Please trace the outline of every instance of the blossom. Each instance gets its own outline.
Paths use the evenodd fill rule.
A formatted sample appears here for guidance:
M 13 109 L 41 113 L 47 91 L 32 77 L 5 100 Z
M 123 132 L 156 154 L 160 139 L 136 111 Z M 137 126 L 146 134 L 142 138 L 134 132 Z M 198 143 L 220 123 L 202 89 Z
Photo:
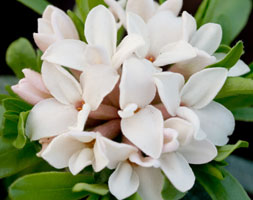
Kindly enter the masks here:
M 42 18 L 38 19 L 38 33 L 34 33 L 34 38 L 35 42 L 40 49 L 44 52 L 50 45 L 57 41 L 64 39 L 79 39 L 78 33 L 71 19 L 63 11 L 58 8 L 51 5 L 48 5 L 43 14 Z
M 22 72 L 24 73 L 25 77 L 26 78 L 21 79 L 18 84 L 11 87 L 13 91 L 17 94 L 23 99 L 29 103 L 33 105 L 34 105 L 45 99 L 50 98 L 51 96 L 49 92 L 45 86 L 42 79 L 41 75 L 39 73 L 29 69 L 23 69 Z

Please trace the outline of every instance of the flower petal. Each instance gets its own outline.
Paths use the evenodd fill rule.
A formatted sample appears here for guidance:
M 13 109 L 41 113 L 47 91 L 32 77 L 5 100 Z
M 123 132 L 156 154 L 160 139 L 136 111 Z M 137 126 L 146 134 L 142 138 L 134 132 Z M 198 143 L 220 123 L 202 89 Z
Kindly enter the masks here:
M 126 10 L 127 12 L 131 12 L 136 14 L 143 18 L 144 21 L 145 19 L 146 23 L 153 14 L 154 14 L 155 10 L 155 9 L 154 5 L 153 0 L 128 0 L 126 7 Z
M 92 164 L 92 160 L 94 159 L 93 151 L 92 150 L 88 148 L 85 148 L 73 154 L 69 160 L 69 168 L 70 172 L 74 175 L 76 175 L 80 172 L 86 167 Z
M 112 60 L 112 64 L 115 69 L 118 69 L 126 59 L 130 57 L 137 49 L 145 44 L 145 43 L 142 37 L 136 34 L 129 34 L 131 35 L 127 35 L 121 42 L 117 49 L 116 53 L 113 55 Z
M 133 163 L 137 164 L 139 166 L 146 167 L 144 168 L 149 167 L 157 166 L 157 160 L 150 157 L 144 157 L 140 151 L 138 152 L 133 153 L 129 156 L 129 160 Z
M 41 33 L 34 33 L 33 36 L 35 42 L 39 49 L 43 52 L 45 52 L 51 44 L 55 43 L 57 40 L 55 36 L 54 35 L 50 35 Z
M 109 161 L 105 153 L 103 144 L 103 140 L 100 138 L 104 138 L 98 134 L 96 138 L 96 143 L 95 143 L 93 151 L 94 151 L 94 156 L 95 158 L 92 165 L 95 172 L 98 172 L 105 168 L 109 163 Z
M 134 57 L 132 57 L 124 62 L 121 79 L 120 86 L 120 106 L 123 110 L 126 106 L 133 103 L 137 105 L 141 108 L 146 106 L 147 105 L 154 99 L 156 91 L 155 84 L 153 83 L 153 79 L 152 77 L 156 70 L 150 62 L 146 60 L 141 60 Z
M 175 15 L 176 16 L 177 16 L 182 8 L 183 4 L 183 0 L 168 0 L 166 1 L 161 5 L 160 6 L 157 11 L 157 12 L 164 11 L 170 11 L 174 13 Z
M 42 154 L 42 158 L 46 160 L 49 164 L 58 169 L 64 168 L 68 166 L 69 162 L 69 160 L 74 153 L 78 152 L 84 148 L 83 144 L 77 140 L 76 140 L 67 133 L 60 135 L 54 139 L 52 141 L 45 150 Z
M 124 199 L 130 196 L 136 192 L 138 188 L 139 184 L 139 179 L 136 173 L 130 164 L 126 162 L 123 162 L 119 164 L 117 168 L 112 174 L 109 179 L 108 185 L 109 185 L 110 192 L 118 199 Z
M 180 104 L 180 91 L 182 88 L 184 84 L 184 77 L 181 75 L 176 73 L 166 72 L 161 72 L 163 73 L 158 73 L 154 75 L 154 80 L 157 87 L 160 98 L 162 102 L 165 106 L 167 110 L 170 115 L 175 116 L 177 110 Z
M 135 170 L 139 177 L 140 185 L 138 189 L 138 194 L 145 200 L 163 200 L 161 193 L 163 185 L 164 177 L 162 174 L 160 169 L 153 168 L 135 167 Z
M 64 104 L 71 104 L 75 106 L 79 101 L 82 101 L 82 92 L 80 84 L 77 81 L 69 72 L 60 66 L 44 61 L 42 67 L 42 78 L 47 88 L 52 95 L 60 102 Z
M 101 64 L 110 65 L 111 63 L 111 58 L 110 58 L 108 53 L 105 49 L 100 46 L 90 45 L 88 45 L 85 51 L 85 55 L 82 55 L 86 57 L 87 61 L 86 60 L 87 64 L 91 65 Z
M 86 20 L 85 27 L 85 35 L 87 40 L 89 44 L 93 45 L 97 45 L 103 47 L 107 51 L 109 56 L 112 57 L 116 50 L 117 35 L 117 31 L 116 22 L 114 17 L 110 11 L 108 9 L 101 5 L 99 5 L 91 10 L 88 15 Z
M 81 75 L 80 79 L 83 90 L 83 98 L 85 102 L 91 106 L 91 110 L 93 111 L 97 109 L 102 102 L 105 96 L 109 94 L 114 88 L 119 79 L 119 75 L 118 75 L 117 71 L 110 66 L 104 65 L 93 65 L 85 70 L 85 72 Z
M 164 66 L 170 64 L 176 63 L 182 61 L 188 60 L 193 58 L 197 56 L 196 50 L 189 44 L 185 41 L 181 40 L 181 41 L 173 43 L 171 43 L 167 45 L 161 49 L 160 54 L 156 59 L 154 63 L 154 65 L 159 66 Z
M 129 13 L 131 12 L 127 13 L 127 30 L 128 34 L 136 34 L 141 35 L 145 42 L 145 44 L 136 50 L 136 54 L 141 58 L 147 57 L 146 56 L 149 50 L 150 44 L 149 34 L 147 26 L 143 19 L 139 16 L 133 13 Z
M 180 73 L 185 76 L 186 80 L 187 79 L 193 74 L 200 71 L 206 67 L 216 62 L 216 58 L 213 56 L 211 56 L 205 52 L 201 50 L 196 49 L 197 56 L 191 59 L 185 61 L 179 62 L 174 65 L 169 69 L 170 71 Z
M 211 69 L 206 69 L 196 73 L 190 77 L 190 78 L 186 84 L 183 88 L 181 92 L 181 100 L 183 104 L 193 108 L 198 109 L 202 108 L 209 104 L 215 97 L 221 89 L 226 81 L 228 72 L 227 69 L 223 68 L 209 68 Z
M 70 135 L 74 138 L 82 143 L 89 143 L 96 139 L 98 133 L 94 132 L 82 131 L 71 131 L 67 133 L 69 133 L 69 135 Z
M 167 153 L 169 154 L 165 154 L 160 158 L 161 168 L 165 174 L 171 182 L 175 187 L 177 189 L 182 192 L 185 192 L 189 190 L 193 187 L 195 181 L 195 177 L 193 172 L 191 168 L 183 156 L 178 153 Z
M 74 69 L 78 70 L 83 71 L 84 69 L 87 65 L 87 58 L 85 57 L 85 53 L 87 45 L 85 43 L 78 40 L 68 39 L 64 40 L 61 40 L 51 45 L 45 52 L 42 57 L 42 60 L 45 60 L 51 63 L 53 63 L 68 67 Z
M 215 102 L 211 102 L 210 104 L 203 108 L 199 110 L 194 110 L 195 114 L 196 113 L 200 120 L 200 126 L 202 130 L 206 133 L 208 139 L 212 141 L 215 145 L 220 146 L 226 145 L 225 144 L 229 141 L 228 136 L 232 134 L 234 130 L 235 124 L 235 120 L 233 115 L 230 111 L 220 104 Z
M 163 143 L 163 118 L 161 112 L 157 109 L 152 106 L 147 106 L 139 111 L 133 116 L 129 118 L 123 119 L 122 118 L 121 125 L 122 131 L 124 136 L 128 139 L 141 150 L 146 154 L 154 158 L 159 158 L 162 151 Z
M 200 28 L 193 36 L 190 42 L 192 45 L 200 49 L 205 51 L 210 55 L 211 55 L 216 51 L 220 44 L 222 39 L 222 29 L 220 25 L 219 24 L 209 23 L 200 27 Z
M 50 98 L 52 99 L 47 99 L 40 102 L 34 106 L 29 115 L 27 120 L 26 127 L 26 133 L 28 137 L 32 140 L 37 140 L 43 138 L 55 136 L 63 133 L 64 132 L 68 131 L 68 128 L 76 123 L 78 113 L 76 109 L 72 106 L 68 105 L 64 105 L 60 103 L 54 99 Z
M 185 10 L 182 15 L 183 25 L 183 39 L 188 42 L 192 37 L 195 32 L 196 32 L 197 28 L 197 24 L 195 18 L 187 12 Z
M 217 155 L 217 150 L 216 148 L 210 141 L 206 140 L 199 141 L 197 140 L 192 140 L 191 143 L 188 144 L 180 147 L 179 151 L 184 157 L 187 161 L 188 163 L 193 164 L 204 164 L 209 162 L 213 160 Z

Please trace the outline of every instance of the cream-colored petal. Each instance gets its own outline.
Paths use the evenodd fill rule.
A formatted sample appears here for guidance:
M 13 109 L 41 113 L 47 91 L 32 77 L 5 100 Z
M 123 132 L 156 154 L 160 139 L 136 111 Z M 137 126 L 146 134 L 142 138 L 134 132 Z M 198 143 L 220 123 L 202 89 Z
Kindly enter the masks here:
M 177 16 L 182 8 L 183 4 L 183 0 L 168 0 L 166 1 L 161 5 L 160 6 L 157 10 L 157 12 L 164 11 L 168 11 L 172 12 Z

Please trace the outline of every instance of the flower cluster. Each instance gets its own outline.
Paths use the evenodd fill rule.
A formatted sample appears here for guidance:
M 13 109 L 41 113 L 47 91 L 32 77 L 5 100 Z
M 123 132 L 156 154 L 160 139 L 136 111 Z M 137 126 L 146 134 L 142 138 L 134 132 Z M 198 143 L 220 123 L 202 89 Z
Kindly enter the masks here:
M 85 37 L 87 42 L 81 41 L 72 20 L 61 10 L 52 6 L 47 7 L 41 19 L 38 20 L 38 33 L 33 34 L 36 44 L 44 53 L 42 57 L 43 62 L 41 74 L 28 69 L 24 70 L 25 78 L 11 88 L 23 99 L 34 105 L 27 119 L 26 134 L 33 141 L 39 141 L 43 149 L 37 154 L 54 167 L 60 169 L 68 167 L 71 173 L 75 175 L 81 172 L 85 167 L 91 165 L 96 173 L 106 168 L 114 170 L 108 181 L 110 192 L 118 199 L 124 199 L 137 192 L 146 200 L 160 200 L 164 174 L 178 191 L 185 192 L 192 188 L 196 179 L 189 164 L 203 164 L 212 161 L 217 155 L 216 147 L 225 145 L 234 128 L 234 118 L 231 112 L 220 104 L 213 101 L 229 76 L 238 76 L 249 72 L 248 67 L 241 61 L 228 71 L 224 68 L 205 68 L 225 56 L 215 52 L 221 43 L 222 31 L 220 25 L 211 23 L 204 25 L 197 30 L 196 20 L 188 13 L 184 12 L 179 16 L 183 0 L 168 0 L 160 6 L 152 0 L 128 0 L 126 6 L 123 1 L 105 0 L 109 8 L 100 5 L 92 9 L 88 15 L 85 24 Z M 117 46 L 117 32 L 122 25 L 128 32 Z

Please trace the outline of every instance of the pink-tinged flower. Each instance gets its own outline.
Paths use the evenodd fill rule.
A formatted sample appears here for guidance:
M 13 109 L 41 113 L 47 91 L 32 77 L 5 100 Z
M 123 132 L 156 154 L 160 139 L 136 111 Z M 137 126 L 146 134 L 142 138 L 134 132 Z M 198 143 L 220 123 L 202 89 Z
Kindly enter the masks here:
M 69 16 L 65 14 L 62 10 L 51 5 L 48 5 L 43 14 L 42 18 L 38 19 L 38 33 L 34 33 L 34 38 L 35 42 L 40 49 L 44 52 L 50 45 L 57 41 L 65 39 L 79 39 L 78 33 L 75 27 L 75 26 Z
M 26 78 L 21 79 L 17 85 L 12 86 L 12 90 L 22 98 L 22 99 L 31 104 L 34 105 L 45 99 L 50 98 L 51 96 L 49 92 L 45 86 L 42 79 L 41 75 L 39 73 L 29 69 L 23 69 L 22 72 L 24 73 L 25 77 Z

